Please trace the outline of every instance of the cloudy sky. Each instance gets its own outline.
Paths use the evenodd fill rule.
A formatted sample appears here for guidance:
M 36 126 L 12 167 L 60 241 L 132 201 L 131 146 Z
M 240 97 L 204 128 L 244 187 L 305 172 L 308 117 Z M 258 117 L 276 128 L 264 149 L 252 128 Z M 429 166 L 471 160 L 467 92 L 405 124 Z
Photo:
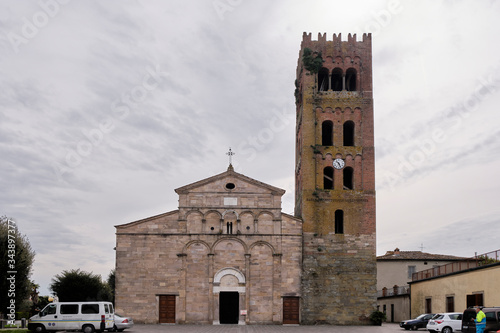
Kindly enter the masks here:
M 114 266 L 115 226 L 176 209 L 177 201 L 176 188 L 225 171 L 229 146 L 237 154 L 232 158 L 237 172 L 286 190 L 282 210 L 293 214 L 295 105 L 293 96 L 296 64 L 303 32 L 334 34 L 372 32 L 377 185 L 377 254 L 396 248 L 465 256 L 499 250 L 500 130 L 500 46 L 498 42 L 500 1 L 287 1 L 283 0 L 115 1 L 42 0 L 38 1 L 2 0 L 0 10 L 0 214 L 16 219 L 20 231 L 27 235 L 36 253 L 33 278 L 47 295 L 51 278 L 64 270 L 78 268 L 107 276 Z

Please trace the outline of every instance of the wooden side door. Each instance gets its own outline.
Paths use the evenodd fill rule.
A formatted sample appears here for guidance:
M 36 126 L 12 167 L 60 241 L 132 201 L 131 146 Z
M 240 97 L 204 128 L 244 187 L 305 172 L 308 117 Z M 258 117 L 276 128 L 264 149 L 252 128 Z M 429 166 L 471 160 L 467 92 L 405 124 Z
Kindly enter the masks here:
M 283 324 L 299 324 L 299 306 L 300 302 L 299 301 L 299 297 L 284 297 L 283 300 Z
M 159 298 L 159 323 L 175 323 L 175 295 L 160 295 Z

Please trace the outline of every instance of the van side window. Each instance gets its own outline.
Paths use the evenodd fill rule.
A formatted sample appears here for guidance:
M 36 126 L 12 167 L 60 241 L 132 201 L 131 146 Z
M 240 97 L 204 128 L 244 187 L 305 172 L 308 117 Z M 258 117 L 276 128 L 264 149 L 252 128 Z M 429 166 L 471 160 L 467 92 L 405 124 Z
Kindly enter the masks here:
M 485 312 L 486 320 L 488 322 L 496 322 L 495 313 L 496 312 Z
M 114 313 L 114 309 L 112 304 L 109 305 L 110 309 L 110 313 L 113 314 Z
M 108 304 L 104 304 L 105 314 L 109 314 L 109 311 Z
M 82 304 L 82 314 L 98 314 L 99 312 L 99 304 Z
M 78 314 L 78 304 L 62 304 L 60 307 L 60 313 L 63 314 Z

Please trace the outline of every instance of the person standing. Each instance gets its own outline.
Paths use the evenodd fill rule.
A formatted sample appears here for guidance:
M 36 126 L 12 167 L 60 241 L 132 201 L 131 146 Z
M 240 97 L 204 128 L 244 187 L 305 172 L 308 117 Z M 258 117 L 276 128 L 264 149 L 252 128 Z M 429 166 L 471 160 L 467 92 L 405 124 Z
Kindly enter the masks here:
M 476 325 L 476 333 L 484 333 L 485 328 L 486 324 L 486 317 L 483 311 L 478 307 L 476 309 L 476 317 L 475 321 Z

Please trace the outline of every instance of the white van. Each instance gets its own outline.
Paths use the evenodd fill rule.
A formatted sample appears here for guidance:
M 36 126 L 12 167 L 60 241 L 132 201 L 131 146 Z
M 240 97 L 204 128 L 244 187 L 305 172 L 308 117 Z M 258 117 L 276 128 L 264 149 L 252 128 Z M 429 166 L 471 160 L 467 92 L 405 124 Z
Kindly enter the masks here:
M 30 318 L 28 324 L 28 329 L 37 333 L 47 331 L 80 330 L 86 333 L 92 333 L 96 331 L 112 330 L 114 326 L 114 311 L 113 304 L 109 302 L 96 302 L 58 302 L 50 303 L 36 315 Z

